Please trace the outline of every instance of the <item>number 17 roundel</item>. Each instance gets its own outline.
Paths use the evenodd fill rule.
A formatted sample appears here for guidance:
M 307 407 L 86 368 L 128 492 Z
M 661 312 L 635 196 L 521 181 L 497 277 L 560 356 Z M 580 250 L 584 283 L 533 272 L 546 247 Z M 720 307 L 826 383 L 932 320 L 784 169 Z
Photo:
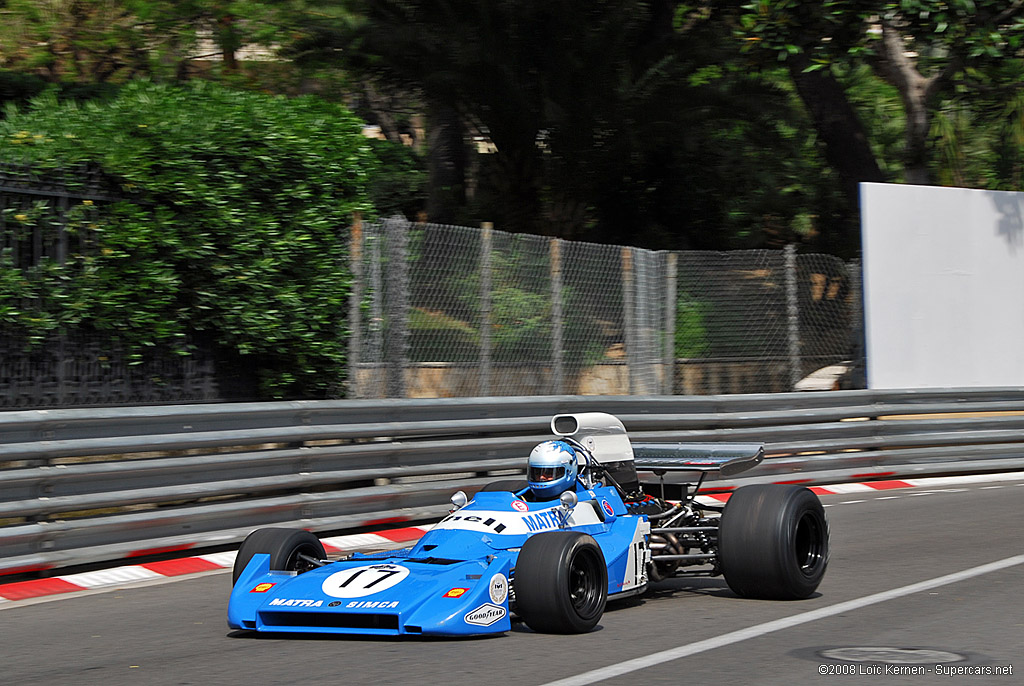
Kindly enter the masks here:
M 348 568 L 333 574 L 324 580 L 322 584 L 322 591 L 327 595 L 339 598 L 358 598 L 370 595 L 392 588 L 406 578 L 409 573 L 409 569 L 400 565 L 390 564 L 376 564 Z

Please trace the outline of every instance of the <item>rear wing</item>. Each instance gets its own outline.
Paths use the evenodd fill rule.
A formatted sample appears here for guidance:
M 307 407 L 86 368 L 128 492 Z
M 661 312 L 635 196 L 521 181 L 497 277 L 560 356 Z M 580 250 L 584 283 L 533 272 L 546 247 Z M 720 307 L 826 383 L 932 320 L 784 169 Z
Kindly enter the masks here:
M 670 471 L 718 472 L 725 477 L 730 477 L 756 466 L 761 463 L 764 457 L 764 448 L 763 444 L 665 443 L 634 443 L 632 446 L 636 471 L 645 471 L 660 474 Z

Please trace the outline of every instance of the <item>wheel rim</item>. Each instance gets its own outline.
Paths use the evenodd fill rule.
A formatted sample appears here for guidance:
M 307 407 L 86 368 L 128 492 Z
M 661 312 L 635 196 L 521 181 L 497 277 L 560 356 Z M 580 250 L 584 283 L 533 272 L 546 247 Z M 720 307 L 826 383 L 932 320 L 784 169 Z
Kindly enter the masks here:
M 602 599 L 600 584 L 600 575 L 597 568 L 597 560 L 587 551 L 582 551 L 574 557 L 569 570 L 569 595 L 574 610 L 580 617 L 589 618 L 601 609 Z
M 797 563 L 803 575 L 810 577 L 815 575 L 823 563 L 825 554 L 825 542 L 823 521 L 813 512 L 805 512 L 797 524 L 794 539 L 794 552 Z

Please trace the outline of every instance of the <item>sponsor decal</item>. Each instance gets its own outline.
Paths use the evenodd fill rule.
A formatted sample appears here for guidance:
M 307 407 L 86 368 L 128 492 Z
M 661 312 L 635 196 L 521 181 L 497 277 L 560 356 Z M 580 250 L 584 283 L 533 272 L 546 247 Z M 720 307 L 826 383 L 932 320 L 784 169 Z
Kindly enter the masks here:
M 301 599 L 286 599 L 276 598 L 269 601 L 269 606 L 294 607 L 302 607 L 306 608 L 315 607 L 320 607 L 324 604 L 322 600 Z
M 522 517 L 530 532 L 548 529 L 559 528 L 562 524 L 562 513 L 556 509 L 549 509 L 535 514 Z
M 482 626 L 490 626 L 506 616 L 506 611 L 504 607 L 487 603 L 466 614 L 464 617 L 465 623 Z
M 474 515 L 470 515 L 452 514 L 445 518 L 442 522 L 450 522 L 463 521 L 469 523 L 479 523 L 492 529 L 499 534 L 507 528 L 505 524 L 499 522 L 492 517 L 486 518 Z
M 503 604 L 507 598 L 509 588 L 508 581 L 503 574 L 499 573 L 491 577 L 489 588 L 489 595 L 492 602 L 496 604 Z
M 448 598 L 456 598 L 460 597 L 464 594 L 470 589 L 466 588 L 452 588 L 441 597 Z
M 409 569 L 400 565 L 392 564 L 376 564 L 347 568 L 331 575 L 322 582 L 322 590 L 326 595 L 338 598 L 360 598 L 387 590 L 398 584 L 408 576 Z
M 399 601 L 351 601 L 346 604 L 346 609 L 369 609 L 373 608 L 378 609 L 386 609 L 397 608 L 399 604 Z
M 511 506 L 516 510 L 520 512 L 525 512 L 529 510 L 528 504 L 521 500 L 513 500 Z
M 275 583 L 260 583 L 251 590 L 250 593 L 264 593 L 277 584 Z
M 614 517 L 614 509 L 606 500 L 602 500 L 601 503 L 602 507 L 607 514 Z

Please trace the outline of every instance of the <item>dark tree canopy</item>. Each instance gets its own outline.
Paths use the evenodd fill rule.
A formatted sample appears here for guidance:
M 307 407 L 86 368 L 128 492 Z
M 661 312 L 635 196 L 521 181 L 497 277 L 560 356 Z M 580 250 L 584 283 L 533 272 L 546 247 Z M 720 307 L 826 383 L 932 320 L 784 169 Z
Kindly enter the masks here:
M 857 187 L 862 180 L 1016 188 L 1024 176 L 1023 81 L 1024 2 L 1020 0 L 833 0 L 816 4 L 794 0 L 597 0 L 590 2 L 515 0 L 262 0 L 83 0 L 57 4 L 4 0 L 0 41 L 0 97 L 22 99 L 43 87 L 23 79 L 30 75 L 86 98 L 143 75 L 166 80 L 219 79 L 238 87 L 345 100 L 395 142 L 405 133 L 418 139 L 426 158 L 392 155 L 400 168 L 421 163 L 431 182 L 402 199 L 398 175 L 379 196 L 393 209 L 458 224 L 492 221 L 503 229 L 650 246 L 723 248 L 768 245 L 794 240 L 834 253 L 856 254 L 858 244 Z

